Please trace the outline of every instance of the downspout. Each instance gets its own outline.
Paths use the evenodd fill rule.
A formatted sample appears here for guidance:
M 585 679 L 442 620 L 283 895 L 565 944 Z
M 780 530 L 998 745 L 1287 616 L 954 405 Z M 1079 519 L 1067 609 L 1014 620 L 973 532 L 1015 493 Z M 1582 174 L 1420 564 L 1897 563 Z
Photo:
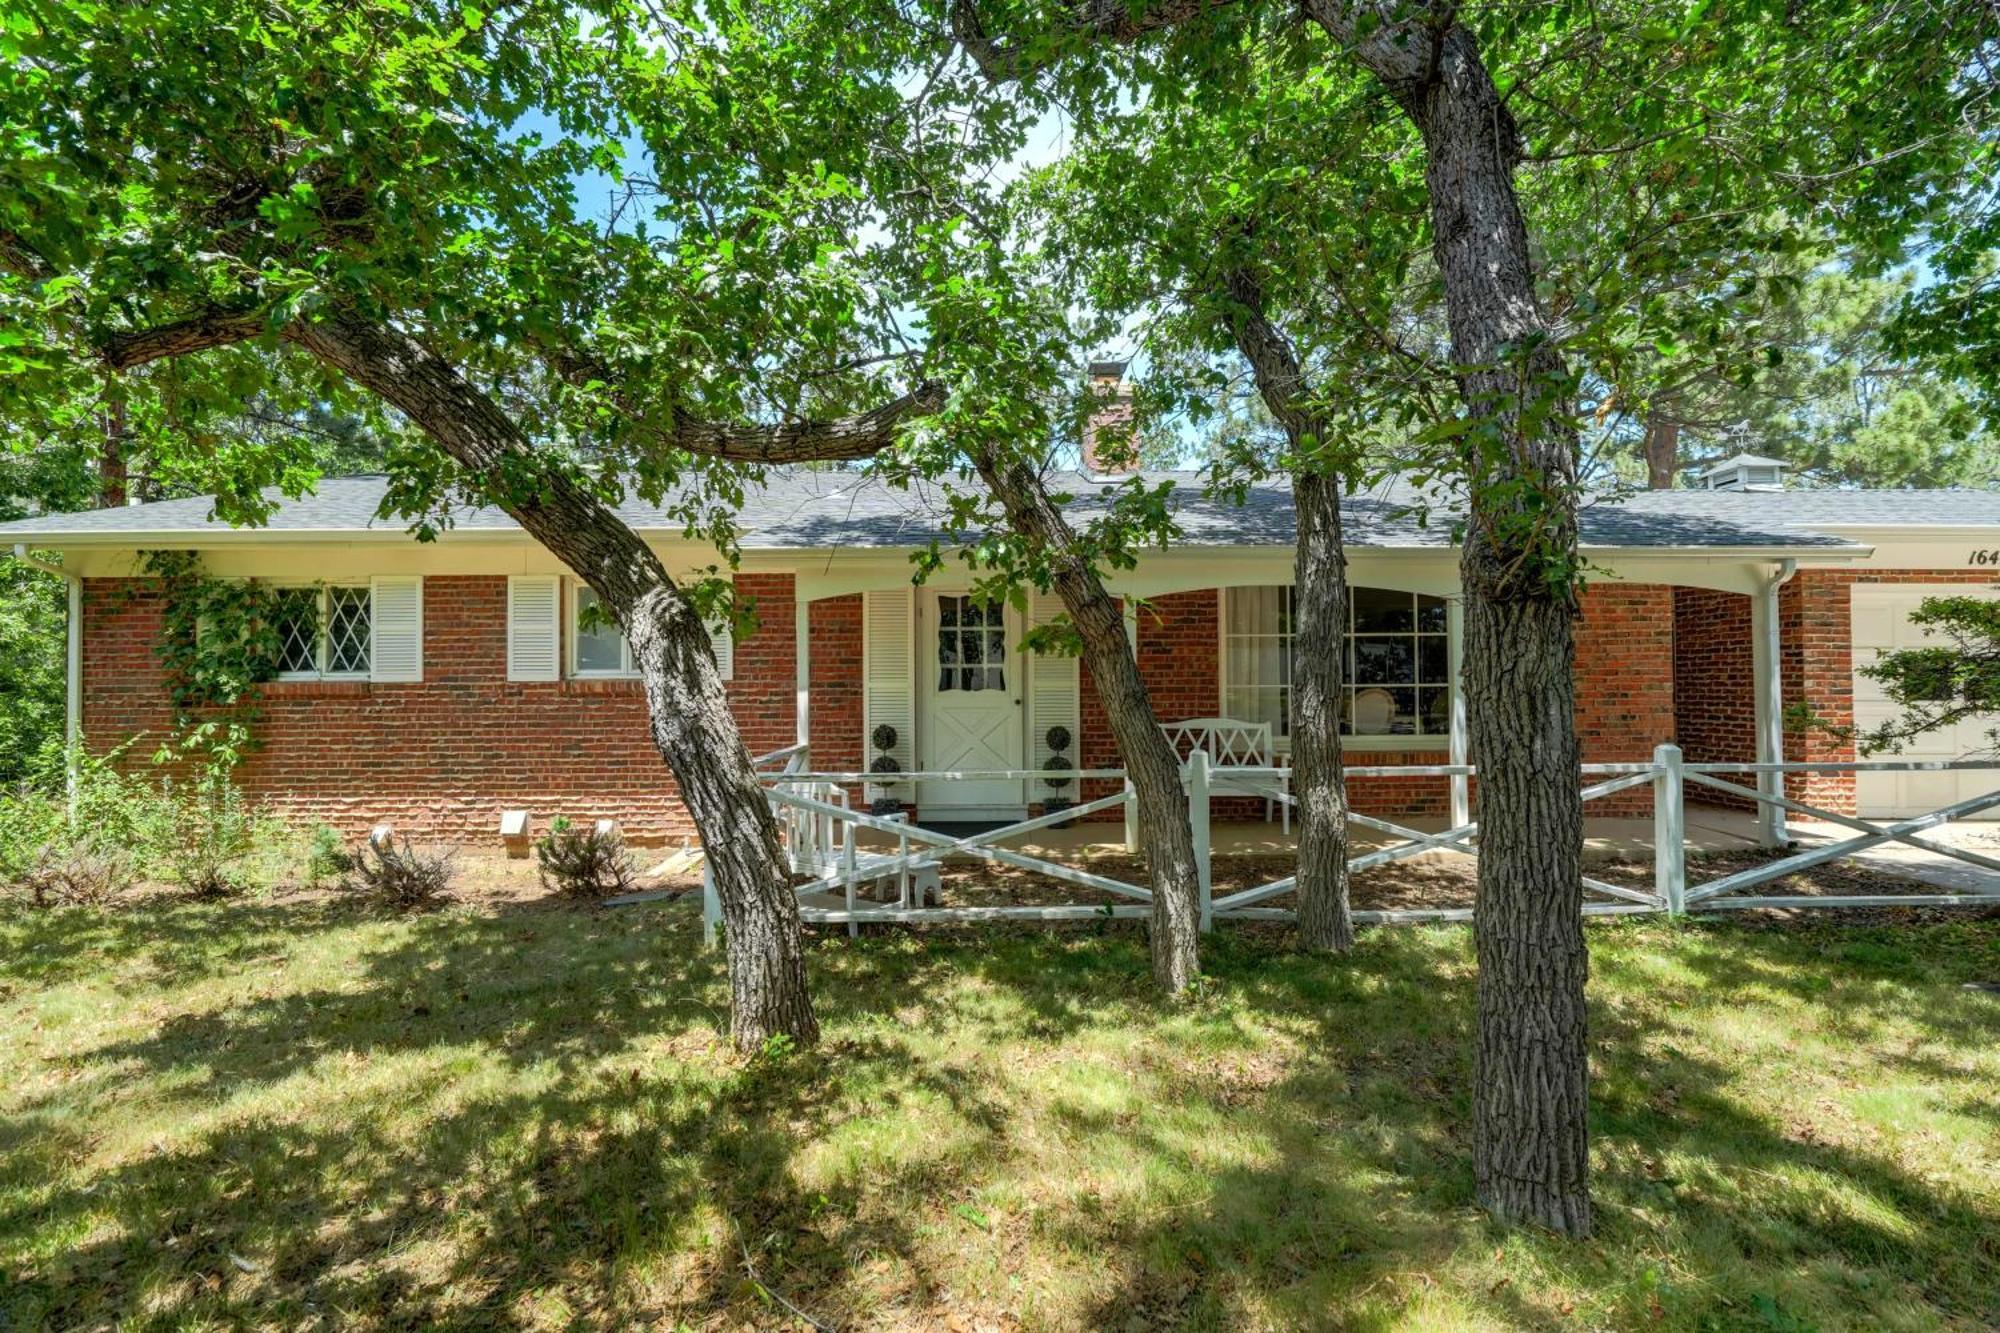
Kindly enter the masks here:
M 1761 686 L 1759 762 L 1778 763 L 1784 762 L 1784 736 L 1781 643 L 1780 589 L 1797 573 L 1797 560 L 1785 557 L 1762 586 L 1760 613 L 1765 671 Z M 1770 848 L 1783 848 L 1789 841 L 1785 808 L 1767 801 L 1759 803 L 1759 842 Z M 1767 796 L 1785 796 L 1785 776 L 1782 772 L 1758 772 L 1758 790 Z
M 14 558 L 29 567 L 62 579 L 67 589 L 65 680 L 65 763 L 68 793 L 73 807 L 76 796 L 81 730 L 82 636 L 82 578 L 72 571 L 48 563 L 30 555 L 26 546 L 18 543 L 13 548 Z

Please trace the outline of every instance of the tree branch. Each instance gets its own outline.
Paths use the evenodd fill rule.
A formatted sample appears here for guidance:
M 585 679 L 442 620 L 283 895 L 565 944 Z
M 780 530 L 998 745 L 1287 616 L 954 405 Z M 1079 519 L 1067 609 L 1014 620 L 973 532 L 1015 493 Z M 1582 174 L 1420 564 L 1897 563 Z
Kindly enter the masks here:
M 707 421 L 670 409 L 662 417 L 646 410 L 621 391 L 610 390 L 611 403 L 640 430 L 665 446 L 708 457 L 762 465 L 815 461 L 846 461 L 871 457 L 893 444 L 896 431 L 908 421 L 941 411 L 947 396 L 943 383 L 926 379 L 896 399 L 866 411 L 829 419 L 810 419 L 764 425 Z M 559 377 L 575 386 L 613 383 L 608 367 L 576 354 L 544 348 L 544 358 Z
M 710 422 L 673 412 L 666 421 L 652 421 L 643 412 L 630 412 L 633 421 L 667 446 L 699 455 L 762 465 L 812 461 L 844 461 L 870 457 L 892 444 L 896 433 L 907 421 L 939 411 L 947 398 L 943 384 L 927 380 L 890 402 L 866 411 L 826 420 L 808 420 L 767 425 Z M 266 313 L 216 310 L 173 323 L 107 337 L 100 342 L 98 353 L 108 368 L 122 372 L 152 362 L 252 340 L 270 331 Z M 335 319 L 323 331 L 319 324 L 294 321 L 276 330 L 281 337 L 327 359 L 331 327 L 357 328 L 352 321 Z M 575 357 L 551 357 L 557 372 L 574 385 L 604 378 L 602 368 Z M 620 395 L 613 394 L 620 407 L 629 408 Z
M 1286 431 L 1296 448 L 1303 435 L 1319 433 L 1319 428 L 1301 404 L 1308 393 L 1304 370 L 1291 343 L 1268 317 L 1262 286 L 1250 268 L 1238 265 L 1224 273 L 1221 285 L 1229 301 L 1237 308 L 1232 319 L 1239 349 L 1250 363 L 1258 390 L 1273 416 Z
M 208 311 L 187 320 L 128 333 L 110 335 L 100 341 L 98 351 L 107 368 L 122 372 L 155 361 L 249 341 L 270 331 L 265 311 Z M 288 337 L 292 335 L 289 327 L 281 331 Z

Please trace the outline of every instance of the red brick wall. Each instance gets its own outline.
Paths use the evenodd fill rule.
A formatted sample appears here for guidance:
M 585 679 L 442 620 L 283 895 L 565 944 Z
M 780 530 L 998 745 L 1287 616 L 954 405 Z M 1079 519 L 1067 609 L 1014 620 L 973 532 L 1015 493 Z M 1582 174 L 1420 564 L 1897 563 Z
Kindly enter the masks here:
M 1576 725 L 1584 762 L 1649 761 L 1657 744 L 1674 739 L 1674 600 L 1671 586 L 1605 581 L 1585 587 L 1576 638 Z M 1639 788 L 1589 802 L 1585 814 L 1596 817 L 1650 813 L 1651 791 Z
M 692 830 L 649 735 L 644 700 L 635 681 L 520 683 L 505 680 L 505 578 L 480 576 L 425 579 L 425 682 L 401 686 L 355 682 L 279 682 L 266 686 L 256 731 L 264 745 L 239 771 L 246 789 L 284 815 L 330 823 L 351 835 L 384 820 L 421 835 L 483 841 L 495 838 L 502 809 L 528 808 L 539 826 L 554 816 L 620 818 L 635 841 L 686 837 Z M 94 747 L 108 748 L 141 729 L 162 738 L 172 722 L 153 649 L 161 626 L 160 603 L 145 581 L 91 580 L 85 584 L 85 727 Z M 742 575 L 737 588 L 759 612 L 760 627 L 737 644 L 732 709 L 753 754 L 779 748 L 793 741 L 795 675 L 791 575 Z M 140 763 L 153 747 L 150 738 L 132 751 Z
M 1586 761 L 1603 762 L 1649 759 L 1656 744 L 1674 738 L 1674 590 L 1664 585 L 1601 583 L 1586 588 L 1577 636 L 1577 725 Z M 1203 590 L 1154 599 L 1139 618 L 1138 660 L 1156 711 L 1163 720 L 1219 714 L 1219 591 Z M 1356 810 L 1377 815 L 1445 815 L 1449 806 L 1449 781 L 1443 778 L 1360 776 L 1351 782 L 1350 798 Z M 1117 751 L 1093 684 L 1087 671 L 1081 672 L 1083 763 L 1088 767 L 1118 767 Z M 1344 757 L 1354 766 L 1426 765 L 1447 762 L 1443 749 L 1410 752 L 1353 750 Z M 1634 814 L 1650 810 L 1650 793 L 1636 789 L 1591 803 L 1591 815 Z M 1261 802 L 1233 801 L 1218 816 L 1261 815 Z
M 501 809 L 528 808 L 540 824 L 555 815 L 620 818 L 639 840 L 677 839 L 692 832 L 649 735 L 637 682 L 512 683 L 505 679 L 505 578 L 432 577 L 425 581 L 425 680 L 422 684 L 280 683 L 267 687 L 259 733 L 266 743 L 242 771 L 247 787 L 283 812 L 357 831 L 382 820 L 433 836 L 484 840 L 494 837 Z M 1589 760 L 1640 759 L 1674 732 L 1674 591 L 1665 587 L 1602 584 L 1587 590 L 1578 641 L 1579 727 Z M 94 745 L 107 747 L 142 729 L 152 735 L 133 752 L 143 758 L 171 724 L 153 649 L 160 627 L 160 606 L 144 581 L 90 580 L 85 601 L 85 725 Z M 792 577 L 741 575 L 737 587 L 756 607 L 760 627 L 736 647 L 732 708 L 753 754 L 783 748 L 794 741 L 796 679 Z M 1157 598 L 1141 618 L 1138 661 L 1164 719 L 1218 714 L 1218 593 L 1208 590 Z M 809 612 L 814 764 L 823 770 L 863 766 L 860 596 L 816 601 Z M 1443 814 L 1449 797 L 1443 778 L 1356 778 L 1355 808 L 1381 814 Z M 1116 768 L 1119 759 L 1088 671 L 1081 673 L 1081 763 Z M 1351 764 L 1442 763 L 1443 752 L 1351 752 Z M 1644 792 L 1592 807 L 1595 814 L 1644 806 Z M 1261 814 L 1261 803 L 1236 800 L 1219 815 Z M 1844 600 L 1839 625 L 1840 674 L 1846 658 Z
M 1700 588 L 1675 588 L 1674 592 L 1674 706 L 1677 740 L 1688 762 L 1754 762 L 1756 754 L 1753 599 L 1748 595 Z M 1755 805 L 1750 800 L 1703 788 L 1695 796 L 1700 802 L 1746 809 Z
M 813 769 L 824 772 L 865 770 L 864 744 L 863 597 L 859 594 L 810 602 L 808 664 L 811 693 L 809 727 Z M 859 804 L 862 794 L 858 788 L 850 790 L 850 799 Z

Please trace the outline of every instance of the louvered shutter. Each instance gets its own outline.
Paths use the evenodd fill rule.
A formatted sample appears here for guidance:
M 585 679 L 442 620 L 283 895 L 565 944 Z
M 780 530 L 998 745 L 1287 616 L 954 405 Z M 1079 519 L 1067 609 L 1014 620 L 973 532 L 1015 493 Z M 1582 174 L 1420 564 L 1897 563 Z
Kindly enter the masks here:
M 371 580 L 371 681 L 386 683 L 420 682 L 423 678 L 423 621 L 422 578 L 418 576 L 377 576 Z
M 1033 653 L 1026 655 L 1029 673 L 1029 752 L 1031 766 L 1040 769 L 1055 752 L 1047 743 L 1047 733 L 1057 724 L 1067 729 L 1072 739 L 1065 754 L 1072 767 L 1082 768 L 1081 751 L 1078 660 L 1073 656 Z M 1051 593 L 1033 593 L 1029 605 L 1031 627 L 1053 623 L 1064 611 L 1060 598 Z M 1058 793 L 1074 800 L 1077 793 L 1072 786 Z
M 721 678 L 726 682 L 733 679 L 733 630 L 728 620 L 720 620 L 707 625 L 713 652 Z
M 895 728 L 898 740 L 891 752 L 906 772 L 916 771 L 914 723 L 916 706 L 914 589 L 903 588 L 864 592 L 864 732 L 864 768 L 879 754 L 871 739 L 876 726 L 885 723 Z
M 512 681 L 554 682 L 560 678 L 561 637 L 560 614 L 560 581 L 556 575 L 518 575 L 508 577 L 508 618 L 507 676 Z

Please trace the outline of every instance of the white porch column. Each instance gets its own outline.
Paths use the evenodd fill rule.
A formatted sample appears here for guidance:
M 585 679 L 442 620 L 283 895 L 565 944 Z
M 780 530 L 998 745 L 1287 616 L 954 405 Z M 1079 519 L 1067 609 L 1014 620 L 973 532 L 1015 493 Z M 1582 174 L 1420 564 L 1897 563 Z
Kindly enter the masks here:
M 795 740 L 797 744 L 808 744 L 810 740 L 810 660 L 809 645 L 810 601 L 806 600 L 803 590 L 795 586 Z
M 1796 562 L 1788 558 L 1780 563 L 1752 598 L 1753 675 L 1755 683 L 1754 716 L 1756 735 L 1756 762 L 1779 763 L 1784 761 L 1780 621 L 1780 590 L 1796 571 Z M 1779 849 L 1789 841 L 1785 810 L 1777 805 L 1761 801 L 1758 806 L 1758 836 L 1761 846 Z M 1783 773 L 1759 772 L 1756 785 L 1760 793 L 1777 796 L 1786 793 Z
M 1448 763 L 1454 766 L 1465 765 L 1468 756 L 1467 711 L 1461 676 L 1463 653 L 1463 606 L 1461 597 L 1447 599 L 1447 627 L 1449 699 Z M 1456 829 L 1470 822 L 1470 779 L 1462 774 L 1450 777 L 1450 825 Z

